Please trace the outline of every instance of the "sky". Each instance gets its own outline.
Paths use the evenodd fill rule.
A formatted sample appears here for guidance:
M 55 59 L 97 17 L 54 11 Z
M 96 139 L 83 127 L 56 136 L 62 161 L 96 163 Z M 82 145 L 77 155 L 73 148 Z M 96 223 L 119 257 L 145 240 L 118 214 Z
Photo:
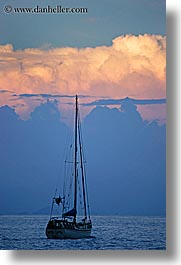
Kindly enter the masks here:
M 43 199 L 36 206 L 40 208 L 47 205 L 47 201 L 50 196 L 50 189 L 55 181 L 50 182 L 49 175 L 55 176 L 59 157 L 63 150 L 64 136 L 69 129 L 67 125 L 72 124 L 74 96 L 78 93 L 81 109 L 81 115 L 88 147 L 88 155 L 92 164 L 88 169 L 89 174 L 93 176 L 90 182 L 91 191 L 94 195 L 92 201 L 94 212 L 115 213 L 128 214 L 165 214 L 165 140 L 166 106 L 166 26 L 165 0 L 104 0 L 100 1 L 76 0 L 57 1 L 51 0 L 32 1 L 9 0 L 8 4 L 13 8 L 22 7 L 41 7 L 61 5 L 63 7 L 86 7 L 89 12 L 82 14 L 18 14 L 13 12 L 8 14 L 3 11 L 8 2 L 4 0 L 0 2 L 0 139 L 2 147 L 0 153 L 1 170 L 0 174 L 3 184 L 2 196 L 7 192 L 9 183 L 12 198 L 18 193 L 16 209 L 3 201 L 2 212 L 23 212 L 25 207 L 30 211 L 34 211 L 31 199 L 33 189 L 35 193 L 34 201 L 41 194 Z M 106 209 L 102 195 L 108 193 L 109 182 L 113 183 L 112 190 L 113 196 Z M 119 206 L 121 200 L 127 203 L 120 209 L 112 209 L 112 204 Z M 42 175 L 45 179 L 45 188 L 41 191 Z M 31 180 L 38 185 L 35 189 L 31 184 Z M 26 193 L 28 198 L 22 203 Z M 28 180 L 29 187 L 25 186 Z M 95 182 L 97 189 L 95 194 Z M 120 196 L 119 187 L 122 193 Z
M 0 76 L 1 80 L 0 87 L 1 94 L 0 105 L 7 104 L 15 108 L 17 113 L 23 118 L 28 118 L 30 114 L 38 103 L 44 101 L 42 97 L 27 99 L 20 97 L 15 99 L 12 95 L 31 94 L 64 94 L 73 95 L 77 94 L 100 98 L 106 97 L 111 98 L 122 98 L 129 97 L 137 99 L 145 99 L 166 98 L 166 79 L 165 74 L 166 68 L 165 1 L 153 1 L 143 0 L 131 1 L 119 0 L 89 1 L 75 1 L 61 1 L 62 7 L 86 7 L 88 12 L 84 14 L 17 14 L 13 13 L 7 14 L 2 11 L 7 1 L 1 1 L 1 7 L 0 18 L 1 22 L 0 31 Z M 60 1 L 28 1 L 25 5 L 24 1 L 9 1 L 8 5 L 15 7 L 43 7 L 60 5 Z M 166 112 L 165 107 L 160 105 L 156 117 L 154 109 L 147 106 L 140 108 L 140 112 L 145 119 L 153 119 L 158 118 L 161 122 L 165 120 Z M 89 112 L 90 108 L 84 110 L 84 116 Z M 63 112 L 67 108 L 64 103 Z M 62 104 L 58 107 L 62 109 Z M 61 102 L 60 98 L 56 99 Z
M 85 14 L 61 14 L 7 14 L 3 12 L 3 7 L 7 4 L 7 0 L 2 0 L 0 4 L 1 8 L 0 15 L 1 22 L 0 31 L 0 43 L 3 44 L 11 43 L 15 49 L 36 48 L 46 47 L 50 45 L 54 47 L 74 47 L 78 48 L 87 47 L 107 46 L 111 45 L 113 39 L 118 36 L 126 34 L 132 34 L 136 35 L 148 33 L 151 34 L 166 35 L 166 30 L 165 25 L 166 21 L 165 10 L 165 0 L 138 0 L 134 1 L 130 0 L 104 0 L 100 1 L 92 0 L 93 1 L 85 0 L 47 0 L 32 0 L 26 1 L 20 0 L 16 1 L 12 0 L 8 0 L 8 5 L 12 5 L 14 7 L 34 7 L 38 5 L 42 7 L 49 5 L 53 6 L 60 5 L 64 7 L 86 7 L 89 11 Z
M 155 215 L 164 216 L 166 213 L 166 148 L 165 144 L 166 138 L 166 125 L 160 125 L 156 122 L 145 122 L 141 117 L 135 106 L 130 100 L 122 104 L 122 111 L 116 108 L 97 106 L 87 115 L 82 123 L 82 130 L 86 164 L 86 175 L 91 214 L 120 215 Z M 0 179 L 1 183 L 0 188 L 0 214 L 21 214 L 50 213 L 51 202 L 57 186 L 58 195 L 63 196 L 62 190 L 64 175 L 63 161 L 65 160 L 65 145 L 72 146 L 67 140 L 71 134 L 70 127 L 65 124 L 62 119 L 62 113 L 60 113 L 56 101 L 48 101 L 35 108 L 31 115 L 31 119 L 22 121 L 13 109 L 7 106 L 0 107 L 0 129 Z

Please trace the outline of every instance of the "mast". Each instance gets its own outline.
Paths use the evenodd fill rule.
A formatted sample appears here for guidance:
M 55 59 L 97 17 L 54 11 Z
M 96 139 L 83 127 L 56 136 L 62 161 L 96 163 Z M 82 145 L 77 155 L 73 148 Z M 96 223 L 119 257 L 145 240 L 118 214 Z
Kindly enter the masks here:
M 82 181 L 83 194 L 84 208 L 84 213 L 86 219 L 87 217 L 87 212 L 86 201 L 85 186 L 84 170 L 83 165 L 83 157 L 82 148 L 81 135 L 80 120 L 79 118 L 78 123 L 78 132 L 79 138 L 80 154 L 81 169 Z
M 75 181 L 74 186 L 74 209 L 75 211 L 74 220 L 76 223 L 76 216 L 77 200 L 77 129 L 78 113 L 78 98 L 76 94 L 76 104 L 75 119 L 75 144 L 74 142 L 75 147 L 74 162 L 74 176 L 75 178 L 74 183 Z

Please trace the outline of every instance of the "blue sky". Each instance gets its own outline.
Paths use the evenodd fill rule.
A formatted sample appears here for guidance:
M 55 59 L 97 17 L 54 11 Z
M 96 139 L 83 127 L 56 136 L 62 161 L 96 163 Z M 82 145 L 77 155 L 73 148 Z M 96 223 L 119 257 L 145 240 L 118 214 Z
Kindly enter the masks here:
M 69 119 L 72 114 L 72 103 L 58 96 L 54 102 L 52 95 L 88 95 L 86 102 L 80 100 L 81 104 L 105 98 L 125 103 L 114 108 L 109 108 L 104 105 L 91 109 L 95 106 L 81 106 L 81 114 L 84 118 L 83 125 L 89 164 L 87 169 L 90 182 L 91 208 L 95 214 L 133 214 L 165 215 L 165 170 L 166 166 L 165 153 L 165 121 L 166 115 L 165 104 L 155 105 L 135 105 L 141 102 L 148 103 L 160 99 L 165 102 L 166 87 L 165 72 L 166 41 L 165 34 L 166 15 L 165 10 L 165 1 L 145 0 L 104 0 L 100 1 L 90 0 L 72 1 L 36 0 L 28 1 L 2 0 L 0 4 L 0 108 L 0 169 L 0 177 L 1 181 L 0 192 L 0 213 L 33 212 L 48 205 L 51 200 L 59 166 L 59 158 L 63 151 L 68 128 L 64 123 L 65 119 Z M 88 14 L 5 14 L 3 8 L 6 4 L 15 7 L 41 7 L 61 5 L 65 7 L 87 7 Z M 164 120 L 164 124 L 158 125 L 158 119 Z M 123 100 L 126 96 L 134 100 Z M 9 200 L 3 200 L 8 193 Z M 51 99 L 46 101 L 49 94 Z M 24 122 L 21 117 L 27 118 Z M 13 199 L 15 203 L 9 204 Z
M 4 0 L 0 2 L 0 44 L 12 43 L 15 49 L 21 49 L 29 47 L 45 47 L 50 45 L 54 47 L 61 47 L 65 46 L 78 47 L 93 47 L 103 45 L 111 45 L 111 40 L 117 36 L 125 34 L 144 34 L 144 33 L 165 35 L 166 31 L 166 27 L 165 0 L 135 0 L 103 0 L 99 1 L 93 0 L 47 0 L 32 0 L 28 1 L 16 0 L 18 1 L 10 0 L 8 1 Z M 13 7 L 33 7 L 37 6 L 44 7 L 48 5 L 54 6 L 59 5 L 63 7 L 86 7 L 88 10 L 88 14 L 8 14 L 4 13 L 3 8 L 7 4 Z
M 135 105 L 130 100 L 122 106 L 122 112 L 115 108 L 111 109 L 98 106 L 85 118 L 82 124 L 83 139 L 85 150 L 87 175 L 91 212 L 93 214 L 150 215 L 165 215 L 166 200 L 166 192 L 165 163 L 166 159 L 165 146 L 166 129 L 165 125 L 159 126 L 156 121 L 151 123 L 143 121 Z M 62 113 L 59 113 L 58 106 L 56 101 L 47 101 L 46 103 L 39 106 L 31 113 L 31 119 L 26 121 L 22 121 L 15 112 L 14 110 L 6 106 L 0 108 L 0 127 L 0 179 L 1 183 L 0 188 L 0 214 L 27 213 L 33 213 L 37 210 L 46 207 L 48 214 L 50 209 L 50 204 L 62 163 L 65 158 L 65 143 L 70 144 L 67 141 L 70 130 L 62 121 Z M 62 166 L 58 191 L 62 196 L 62 183 L 64 178 Z M 80 106 L 81 114 L 83 107 Z M 8 199 L 4 199 L 8 195 Z

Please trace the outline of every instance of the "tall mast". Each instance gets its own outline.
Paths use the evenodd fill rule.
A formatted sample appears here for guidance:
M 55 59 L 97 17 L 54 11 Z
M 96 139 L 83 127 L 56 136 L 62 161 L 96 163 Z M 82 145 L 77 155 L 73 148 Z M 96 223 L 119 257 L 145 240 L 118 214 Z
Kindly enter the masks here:
M 76 221 L 76 216 L 77 200 L 77 129 L 78 113 L 78 98 L 76 94 L 76 104 L 75 119 L 75 144 L 74 142 L 75 147 L 74 164 L 74 175 L 75 179 L 74 183 L 75 181 L 74 192 L 74 211 L 75 209 L 74 221 Z

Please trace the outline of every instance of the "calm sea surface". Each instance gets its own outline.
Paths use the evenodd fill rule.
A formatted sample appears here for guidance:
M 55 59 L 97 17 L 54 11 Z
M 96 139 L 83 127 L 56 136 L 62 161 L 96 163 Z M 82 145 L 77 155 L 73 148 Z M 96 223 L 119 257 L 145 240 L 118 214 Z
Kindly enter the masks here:
M 49 218 L 49 216 L 0 216 L 0 249 L 9 250 L 13 249 L 22 250 L 60 250 L 58 249 L 67 250 L 104 250 L 108 249 L 119 250 L 162 250 L 166 249 L 166 220 L 162 217 L 138 217 L 106 216 L 93 216 L 92 218 L 93 224 L 92 237 L 87 239 L 80 239 L 68 240 L 70 239 L 61 240 L 47 239 L 45 233 L 45 228 Z

